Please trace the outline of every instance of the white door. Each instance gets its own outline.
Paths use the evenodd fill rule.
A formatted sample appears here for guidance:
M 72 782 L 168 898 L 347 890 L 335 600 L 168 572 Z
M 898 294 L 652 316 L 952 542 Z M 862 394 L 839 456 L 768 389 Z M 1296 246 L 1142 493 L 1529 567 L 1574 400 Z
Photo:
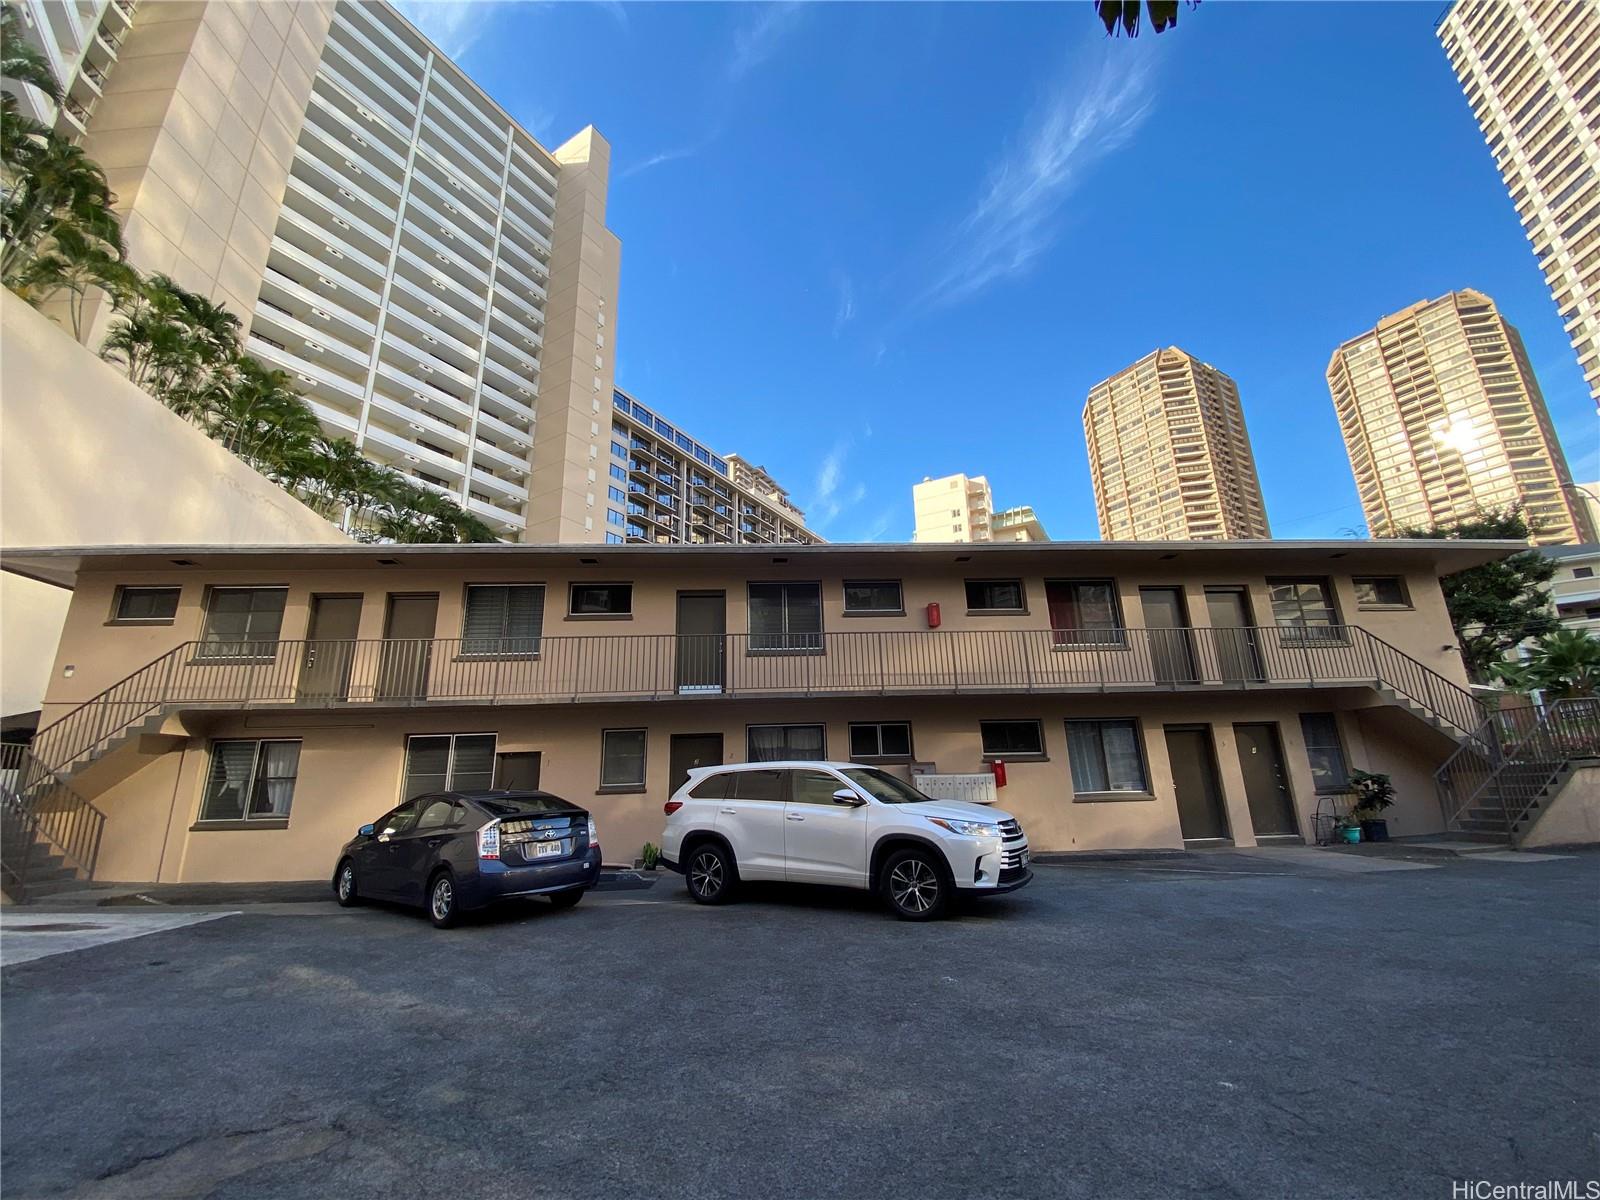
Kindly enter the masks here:
M 715 829 L 727 838 L 733 848 L 740 877 L 746 879 L 785 880 L 784 857 L 784 834 L 783 771 L 758 769 L 730 772 L 727 797 L 718 802 Z
M 789 771 L 790 790 L 784 813 L 785 849 L 788 880 L 858 887 L 864 887 L 867 879 L 867 845 L 868 807 L 841 805 L 833 800 L 833 792 L 850 786 L 837 777 L 824 771 L 798 769 Z

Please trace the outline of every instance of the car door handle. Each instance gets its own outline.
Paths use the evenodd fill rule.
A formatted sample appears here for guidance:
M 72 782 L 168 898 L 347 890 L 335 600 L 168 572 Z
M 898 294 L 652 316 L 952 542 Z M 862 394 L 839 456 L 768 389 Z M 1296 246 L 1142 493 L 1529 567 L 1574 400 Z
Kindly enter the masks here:
M 786 813 L 786 819 L 792 821 L 802 821 L 805 819 L 803 814 L 795 813 Z
M 720 809 L 721 814 L 736 815 L 738 810 L 735 808 L 729 807 L 725 807 Z

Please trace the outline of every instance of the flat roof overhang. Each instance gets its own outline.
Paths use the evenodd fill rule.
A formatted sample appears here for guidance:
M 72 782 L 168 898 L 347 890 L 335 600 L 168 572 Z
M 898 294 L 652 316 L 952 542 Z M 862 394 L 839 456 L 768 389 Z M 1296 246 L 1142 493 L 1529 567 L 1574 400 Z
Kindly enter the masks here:
M 1002 571 L 1070 575 L 1106 575 L 1125 568 L 1149 568 L 1165 562 L 1169 571 L 1234 569 L 1269 575 L 1345 571 L 1454 573 L 1531 549 L 1526 543 L 1503 540 L 1354 539 L 1323 541 L 1281 540 L 1141 542 L 856 543 L 715 545 L 605 544 L 360 544 L 225 546 L 207 545 L 61 547 L 0 549 L 0 570 L 70 590 L 82 571 L 259 570 L 266 561 L 279 570 L 492 568 L 533 567 L 644 571 L 694 568 L 756 571 L 775 565 L 805 563 L 864 573 L 960 566 L 980 575 Z

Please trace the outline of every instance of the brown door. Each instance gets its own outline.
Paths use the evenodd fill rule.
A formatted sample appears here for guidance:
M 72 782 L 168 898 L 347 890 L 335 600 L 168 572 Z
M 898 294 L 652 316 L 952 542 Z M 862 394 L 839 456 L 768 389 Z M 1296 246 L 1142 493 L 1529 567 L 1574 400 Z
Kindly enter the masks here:
M 426 697 L 436 626 L 438 595 L 434 594 L 389 595 L 377 690 L 377 698 L 389 700 L 420 700 Z
M 497 789 L 516 791 L 538 791 L 541 771 L 541 752 L 507 752 L 497 754 L 493 787 Z
M 1182 590 L 1176 587 L 1141 587 L 1140 593 L 1151 658 L 1152 681 L 1159 683 L 1188 683 L 1197 682 L 1189 620 Z
M 721 692 L 725 684 L 725 593 L 720 592 L 679 592 L 677 600 L 676 683 L 679 693 Z
M 299 693 L 301 702 L 348 700 L 350 678 L 358 634 L 362 597 L 358 595 L 312 595 L 307 638 L 302 659 Z
M 1185 842 L 1226 840 L 1229 836 L 1209 726 L 1166 726 L 1165 734 L 1176 797 L 1181 834 Z
M 1236 724 L 1234 728 L 1253 829 L 1258 838 L 1299 837 L 1277 725 L 1269 723 L 1254 724 Z
M 1213 646 L 1221 681 L 1237 683 L 1263 681 L 1263 676 L 1259 645 L 1250 610 L 1247 592 L 1243 587 L 1206 588 L 1206 599 Z
M 701 734 L 673 735 L 670 740 L 669 785 L 669 796 L 684 784 L 691 768 L 720 765 L 723 761 L 723 736 L 719 733 Z

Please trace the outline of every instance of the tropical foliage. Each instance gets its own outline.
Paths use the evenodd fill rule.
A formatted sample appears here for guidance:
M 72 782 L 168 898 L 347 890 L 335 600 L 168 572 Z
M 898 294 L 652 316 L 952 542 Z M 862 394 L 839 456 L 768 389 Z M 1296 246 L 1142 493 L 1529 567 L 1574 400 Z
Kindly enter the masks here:
M 1531 638 L 1538 638 L 1559 628 L 1550 608 L 1549 592 L 1542 586 L 1554 575 L 1555 564 L 1532 548 L 1508 558 L 1452 574 L 1441 581 L 1447 607 L 1469 674 L 1480 682 L 1488 681 L 1507 652 Z M 1483 510 L 1473 518 L 1441 525 L 1398 531 L 1397 537 L 1425 539 L 1491 539 L 1527 542 L 1533 531 L 1518 506 L 1503 510 Z
M 1130 37 L 1136 37 L 1139 33 L 1142 15 L 1147 17 L 1152 28 L 1158 34 L 1177 24 L 1179 5 L 1177 0 L 1095 0 L 1095 8 L 1109 36 L 1115 36 L 1124 31 Z M 1191 8 L 1200 0 L 1190 0 Z
M 114 313 L 99 352 L 145 391 L 359 539 L 403 542 L 494 541 L 495 531 L 449 497 L 366 458 L 349 439 L 328 437 L 289 374 L 269 368 L 241 349 L 241 321 L 228 310 L 162 274 L 143 277 L 123 260 L 121 230 L 104 172 L 77 147 L 26 117 L 9 91 L 3 95 L 3 126 L 0 130 L 0 282 L 35 306 L 64 299 L 73 333 L 81 342 L 86 301 L 98 289 L 108 297 Z M 61 94 L 45 60 L 26 44 L 15 10 L 0 8 L 0 68 L 8 82 L 30 83 L 57 100 Z
M 1525 693 L 1539 691 L 1548 699 L 1600 696 L 1600 640 L 1585 631 L 1561 628 L 1546 634 L 1535 642 L 1520 660 L 1505 660 L 1491 667 L 1492 677 L 1514 691 Z

